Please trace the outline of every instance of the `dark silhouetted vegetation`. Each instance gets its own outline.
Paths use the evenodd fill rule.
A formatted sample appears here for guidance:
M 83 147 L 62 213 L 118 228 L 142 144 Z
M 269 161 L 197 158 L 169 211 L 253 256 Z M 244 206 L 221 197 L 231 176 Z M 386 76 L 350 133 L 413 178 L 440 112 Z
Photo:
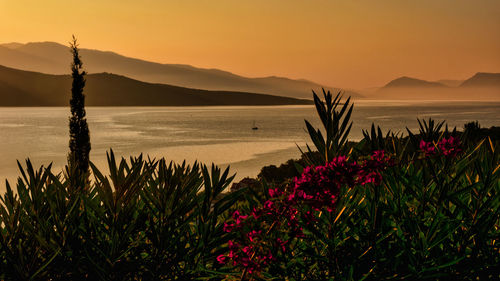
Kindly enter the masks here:
M 467 124 L 463 132 L 448 129 L 445 122 L 421 119 L 419 133 L 408 130 L 407 135 L 384 132 L 375 125 L 364 133 L 364 139 L 356 143 L 348 141 L 351 108 L 349 102 L 341 103 L 341 97 L 325 92 L 323 101 L 314 96 L 323 129 L 308 127 L 313 145 L 301 160 L 263 169 L 258 179 L 247 179 L 234 186 L 233 191 L 225 193 L 232 181 L 229 171 L 197 164 L 176 164 L 163 159 L 146 159 L 141 156 L 117 161 L 112 151 L 108 155 L 109 174 L 105 175 L 91 163 L 92 180 L 77 183 L 85 188 L 74 188 L 71 176 L 52 172 L 51 167 L 35 169 L 29 160 L 20 168 L 21 174 L 14 188 L 8 183 L 0 204 L 0 279 L 11 280 L 379 280 L 491 280 L 499 278 L 500 250 L 500 163 L 498 129 L 481 129 L 479 124 Z
M 92 170 L 94 177 L 92 183 L 86 182 L 85 188 L 72 188 L 73 181 L 52 173 L 50 167 L 34 169 L 29 159 L 21 169 L 22 175 L 14 189 L 7 183 L 7 192 L 1 197 L 0 212 L 0 279 L 14 280 L 190 280 L 216 268 L 215 257 L 231 235 L 222 231 L 224 212 L 232 206 L 239 193 L 221 193 L 232 180 L 228 170 L 222 171 L 216 167 L 207 167 L 196 163 L 192 165 L 170 163 L 165 160 L 145 160 L 140 156 L 136 158 L 116 160 L 112 151 L 108 155 L 109 175 L 105 176 L 93 165 Z
M 85 78 L 86 72 L 82 70 L 83 64 L 78 51 L 77 39 L 73 35 L 73 40 L 71 44 L 71 50 L 73 57 L 73 61 L 71 67 L 73 82 L 72 80 L 71 96 L 70 103 L 71 115 L 69 119 L 70 138 L 69 145 L 70 151 L 68 157 L 69 171 L 78 174 L 72 175 L 76 177 L 86 175 L 89 173 L 89 155 L 91 148 L 90 139 L 90 135 L 86 118 L 84 89 L 85 85 Z
M 329 112 L 330 116 L 321 113 L 336 105 L 325 105 L 315 98 L 324 127 L 323 133 L 317 129 L 309 131 L 318 152 L 307 170 L 298 167 L 297 178 L 269 186 L 265 180 L 259 185 L 248 185 L 259 198 L 240 205 L 227 222 L 226 230 L 236 236 L 228 245 L 226 253 L 218 257 L 218 261 L 234 273 L 227 279 L 280 280 L 379 280 L 386 279 L 409 280 L 486 280 L 499 279 L 500 249 L 498 244 L 500 237 L 500 171 L 498 130 L 494 128 L 482 131 L 487 136 L 479 140 L 468 131 L 480 126 L 466 125 L 465 132 L 449 131 L 445 123 L 419 119 L 420 129 L 418 133 L 408 132 L 408 136 L 384 133 L 375 125 L 364 133 L 364 139 L 358 143 L 343 142 L 334 150 L 345 152 L 329 154 L 325 144 L 334 141 L 341 132 L 328 133 L 328 124 L 339 123 L 339 113 Z M 320 201 L 326 191 L 333 196 L 333 201 Z M 339 101 L 330 97 L 325 93 L 325 100 Z M 326 135 L 334 140 L 321 139 L 321 135 Z M 371 167 L 373 172 L 366 173 L 366 167 Z M 280 171 L 272 167 L 267 170 Z

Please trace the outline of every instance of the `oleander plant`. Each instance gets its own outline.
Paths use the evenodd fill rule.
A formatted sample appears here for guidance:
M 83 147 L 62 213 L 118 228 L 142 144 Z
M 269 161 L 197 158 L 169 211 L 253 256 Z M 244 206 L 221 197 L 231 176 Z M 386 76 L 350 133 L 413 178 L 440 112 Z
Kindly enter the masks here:
M 339 94 L 334 99 L 331 94 L 324 92 L 324 103 L 315 95 L 315 102 L 324 130 L 315 129 L 306 120 L 306 126 L 316 149 L 307 148 L 306 167 L 297 166 L 298 174 L 295 178 L 273 187 L 266 186 L 259 200 L 252 201 L 236 210 L 224 225 L 224 231 L 235 236 L 226 244 L 226 252 L 216 259 L 226 271 L 224 278 L 230 280 L 487 280 L 500 278 L 500 195 L 498 139 L 484 138 L 479 140 L 471 130 L 479 126 L 468 125 L 465 132 L 449 131 L 444 122 L 419 120 L 420 132 L 414 133 L 409 130 L 407 137 L 389 132 L 385 134 L 373 124 L 370 131 L 364 131 L 364 139 L 358 143 L 348 143 L 347 136 L 351 127 L 349 121 L 352 108 L 348 102 L 341 103 Z
M 116 159 L 112 150 L 108 153 L 108 174 L 104 174 L 91 163 L 88 174 L 75 173 L 69 165 L 62 173 L 53 173 L 51 166 L 35 169 L 29 160 L 19 166 L 21 175 L 13 187 L 8 181 L 5 192 L 0 199 L 0 280 L 387 280 L 492 280 L 500 278 L 500 166 L 498 138 L 481 129 L 477 123 L 467 123 L 463 131 L 449 130 L 444 121 L 419 120 L 420 131 L 400 133 L 384 132 L 375 125 L 363 132 L 364 138 L 358 142 L 349 141 L 353 105 L 349 99 L 323 91 L 323 99 L 313 95 L 322 128 L 315 128 L 306 120 L 306 127 L 312 143 L 303 153 L 302 161 L 294 162 L 295 175 L 280 181 L 254 180 L 255 186 L 229 190 L 233 177 L 228 170 L 196 163 L 192 165 L 139 156 L 128 159 Z

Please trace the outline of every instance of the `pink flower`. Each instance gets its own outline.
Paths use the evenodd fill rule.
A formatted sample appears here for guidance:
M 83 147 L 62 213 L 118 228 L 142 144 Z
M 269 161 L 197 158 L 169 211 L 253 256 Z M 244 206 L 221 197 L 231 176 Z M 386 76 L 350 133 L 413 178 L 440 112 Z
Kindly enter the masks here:
M 272 208 L 274 204 L 272 201 L 268 200 L 264 203 L 264 208 L 268 209 L 272 209 Z
M 224 222 L 223 231 L 228 233 L 233 231 L 234 227 L 234 224 L 229 224 L 226 222 Z
M 252 216 L 253 216 L 255 220 L 259 219 L 262 213 L 262 211 L 261 210 L 254 207 L 252 211 Z
M 269 189 L 268 192 L 271 198 L 272 196 L 272 198 L 279 197 L 283 192 L 278 188 L 274 188 L 276 189 Z
M 220 255 L 217 257 L 217 261 L 221 264 L 225 264 L 226 262 L 227 257 L 224 255 Z
M 288 240 L 284 241 L 280 238 L 275 239 L 277 240 L 277 243 L 279 247 L 280 247 L 283 252 L 286 252 L 286 250 L 285 246 L 288 242 Z
M 357 174 L 361 167 L 356 163 L 348 161 L 346 156 L 340 156 L 335 158 L 330 162 L 323 166 L 310 167 L 306 167 L 300 177 L 294 179 L 293 191 L 288 195 L 288 201 L 293 201 L 297 200 L 305 202 L 315 209 L 321 209 L 322 207 L 333 208 L 329 205 L 336 203 L 332 198 L 336 198 L 342 185 L 345 184 L 351 186 L 355 185 Z
M 260 235 L 262 231 L 260 230 L 258 231 L 254 230 L 250 231 L 252 232 L 247 233 L 247 236 L 251 242 L 254 242 L 254 239 Z
M 228 244 L 230 250 L 235 250 L 239 248 L 239 245 L 231 240 L 230 241 L 229 239 Z
M 243 221 L 244 220 L 249 216 L 247 215 L 241 215 L 239 211 L 237 209 L 233 214 L 232 216 L 236 223 L 236 225 L 240 225 Z
M 372 183 L 376 185 L 380 185 L 382 178 L 381 174 L 377 172 L 369 172 L 367 175 L 363 176 L 362 181 L 361 179 L 361 184 L 364 185 L 369 184 L 367 183 Z
M 434 155 L 436 152 L 435 147 L 432 142 L 427 142 L 423 140 L 421 140 L 419 145 L 420 149 L 424 152 L 426 156 Z
M 242 250 L 246 255 L 251 256 L 253 253 L 253 247 L 251 246 L 245 246 Z
M 234 251 L 229 251 L 228 258 L 229 258 L 233 259 L 238 257 L 235 253 Z
M 385 152 L 384 150 L 377 150 L 372 153 L 372 160 L 383 161 L 386 159 Z
M 461 151 L 462 153 L 461 143 L 459 139 L 452 136 L 451 136 L 447 139 L 448 138 L 443 138 L 438 144 L 438 146 L 442 153 L 446 156 L 454 157 L 460 153 Z
M 219 256 L 217 260 L 221 262 L 229 258 L 234 266 L 244 268 L 249 274 L 258 273 L 275 258 L 270 251 L 273 247 L 285 252 L 290 239 L 306 238 L 301 223 L 309 224 L 317 220 L 313 212 L 324 210 L 331 212 L 335 209 L 340 191 L 343 186 L 352 187 L 369 183 L 377 185 L 382 181 L 382 171 L 394 164 L 393 159 L 382 150 L 373 152 L 369 158 L 361 163 L 351 161 L 345 156 L 339 156 L 324 165 L 306 167 L 301 175 L 295 178 L 290 186 L 285 189 L 274 188 L 268 190 L 271 200 L 267 200 L 258 208 L 253 208 L 251 215 L 253 219 L 246 221 L 248 215 L 243 215 L 237 210 L 232 215 L 233 222 L 224 224 L 224 231 L 231 231 L 236 228 L 253 229 L 237 238 L 240 244 L 233 241 L 228 241 L 229 253 L 225 256 Z M 273 241 L 266 241 L 267 235 L 262 235 L 263 231 L 272 231 L 277 231 L 269 236 L 276 238 L 275 234 L 285 233 L 288 240 L 283 241 L 280 237 Z

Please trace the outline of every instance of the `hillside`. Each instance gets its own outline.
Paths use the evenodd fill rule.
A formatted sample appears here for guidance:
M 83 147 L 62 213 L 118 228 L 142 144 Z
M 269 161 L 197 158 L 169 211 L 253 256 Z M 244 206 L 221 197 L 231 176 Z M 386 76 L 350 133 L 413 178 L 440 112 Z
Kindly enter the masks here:
M 364 96 L 370 99 L 397 100 L 483 100 L 496 101 L 500 100 L 500 86 L 499 80 L 500 75 L 495 73 L 478 73 L 465 81 L 455 80 L 441 80 L 434 82 L 407 77 L 401 77 L 391 81 L 383 87 L 370 91 L 363 92 Z
M 87 81 L 85 90 L 86 98 L 86 104 L 90 106 L 179 106 L 232 105 L 278 105 L 311 104 L 311 101 L 269 95 L 240 92 L 212 91 L 193 89 L 161 84 L 153 84 L 139 81 L 122 76 L 106 73 L 90 74 L 86 76 Z M 69 102 L 71 85 L 71 77 L 67 75 L 52 75 L 14 69 L 0 66 L 0 106 L 67 106 Z
M 312 90 L 319 90 L 323 87 L 329 88 L 307 80 L 297 80 L 279 77 L 247 78 L 223 70 L 197 68 L 189 65 L 173 64 L 161 64 L 123 56 L 116 53 L 81 48 L 81 53 L 87 72 L 92 73 L 98 73 L 107 72 L 122 75 L 145 82 L 166 84 L 199 89 L 263 93 L 289 97 L 310 99 Z M 66 74 L 69 70 L 68 62 L 72 60 L 68 47 L 57 43 L 48 42 L 22 44 L 16 43 L 0 44 L 0 65 L 25 70 L 53 74 Z M 347 92 L 354 97 L 360 97 L 359 93 Z M 335 88 L 330 88 L 335 91 Z
M 444 85 L 450 87 L 457 87 L 464 82 L 464 80 L 446 79 L 442 79 L 440 80 L 434 82 L 436 82 Z
M 422 88 L 443 88 L 447 87 L 443 84 L 436 82 L 431 82 L 404 76 L 399 78 L 398 78 L 391 81 L 382 88 L 388 89 L 391 88 L 405 88 L 403 87 L 413 88 L 417 87 Z
M 470 78 L 464 81 L 460 86 L 461 87 L 481 87 L 479 88 L 488 87 L 494 87 L 499 89 L 500 91 L 500 73 L 483 73 L 479 72 Z

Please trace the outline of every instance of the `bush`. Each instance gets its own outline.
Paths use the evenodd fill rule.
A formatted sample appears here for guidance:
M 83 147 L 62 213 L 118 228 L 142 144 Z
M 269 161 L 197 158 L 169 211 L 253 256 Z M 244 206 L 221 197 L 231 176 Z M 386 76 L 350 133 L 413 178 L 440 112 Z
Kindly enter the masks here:
M 7 182 L 7 191 L 1 199 L 0 210 L 1 227 L 0 232 L 0 279 L 16 280 L 185 280 L 206 275 L 203 271 L 218 268 L 215 258 L 231 236 L 223 231 L 222 219 L 226 211 L 234 204 L 241 192 L 222 194 L 233 178 L 228 175 L 228 169 L 222 171 L 214 166 L 210 168 L 197 164 L 192 165 L 168 163 L 164 160 L 145 160 L 141 157 L 131 158 L 128 162 L 123 159 L 117 163 L 111 150 L 108 156 L 109 175 L 105 176 L 93 165 L 92 169 L 95 179 L 92 184 L 83 178 L 78 187 L 68 186 L 76 181 L 52 173 L 50 167 L 35 170 L 28 159 L 25 169 L 20 165 L 22 177 L 18 179 L 16 193 Z
M 301 160 L 290 162 L 280 167 L 263 169 L 259 180 L 246 179 L 227 194 L 223 192 L 232 181 L 228 169 L 222 171 L 214 166 L 176 164 L 162 160 L 135 158 L 116 160 L 112 151 L 108 155 L 109 175 L 105 176 L 91 164 L 92 181 L 76 176 L 68 167 L 64 174 L 52 174 L 51 167 L 35 169 L 27 159 L 14 189 L 8 184 L 0 204 L 0 279 L 11 280 L 354 280 L 404 279 L 409 280 L 484 280 L 500 278 L 500 168 L 498 138 L 479 138 L 475 132 L 487 135 L 492 132 L 475 125 L 467 125 L 464 133 L 449 130 L 444 122 L 419 120 L 421 131 L 406 136 L 384 133 L 375 124 L 360 143 L 348 142 L 351 108 L 348 101 L 342 104 L 340 95 L 333 97 L 325 91 L 323 103 L 315 94 L 315 102 L 324 130 L 316 129 L 306 122 L 314 147 L 309 147 Z
M 417 135 L 409 131 L 409 138 L 386 133 L 372 126 L 371 133 L 365 132 L 365 139 L 350 150 L 347 142 L 336 142 L 342 134 L 332 124 L 339 124 L 341 114 L 333 112 L 337 105 L 324 104 L 315 96 L 316 105 L 320 114 L 326 133 L 310 128 L 311 137 L 318 151 L 322 151 L 323 159 L 310 162 L 301 175 L 283 188 L 269 188 L 267 195 L 255 204 L 249 204 L 235 211 L 225 225 L 225 231 L 237 235 L 228 243 L 226 253 L 218 257 L 219 262 L 234 273 L 225 275 L 227 279 L 280 280 L 357 280 L 405 279 L 416 280 L 426 279 L 467 280 L 499 278 L 500 250 L 500 193 L 498 144 L 488 139 L 472 144 L 465 134 L 443 130 L 444 122 L 420 121 L 421 129 Z M 325 100 L 340 104 L 339 95 L 334 99 L 325 92 Z M 363 152 L 374 150 L 367 156 Z M 341 110 L 347 108 L 347 101 Z

